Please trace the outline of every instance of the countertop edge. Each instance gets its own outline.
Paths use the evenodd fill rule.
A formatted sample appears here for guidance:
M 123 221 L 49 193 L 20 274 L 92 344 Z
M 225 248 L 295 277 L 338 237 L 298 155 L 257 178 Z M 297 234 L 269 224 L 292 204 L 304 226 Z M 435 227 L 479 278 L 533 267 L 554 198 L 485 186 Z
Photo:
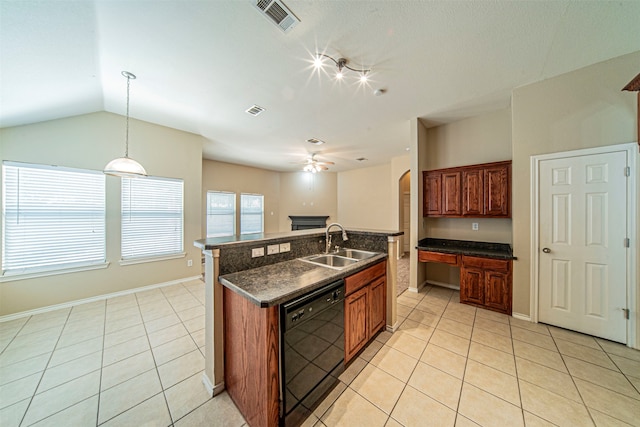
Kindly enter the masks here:
M 194 240 L 193 245 L 203 250 L 207 250 L 219 248 L 227 246 L 254 245 L 257 243 L 281 239 L 292 240 L 313 237 L 324 237 L 327 228 L 321 228 L 319 229 L 299 230 L 293 231 L 274 233 L 249 235 L 233 236 L 221 238 L 209 238 Z M 396 236 L 403 235 L 404 231 L 392 230 L 378 230 L 350 228 L 346 228 L 347 233 L 351 233 L 363 235 L 382 236 Z M 332 233 L 340 231 L 337 229 L 333 229 Z
M 517 257 L 513 256 L 511 245 L 506 243 L 492 242 L 486 242 L 468 241 L 449 239 L 426 238 L 417 243 L 416 249 L 425 251 L 449 254 L 476 256 L 495 259 L 517 260 Z M 446 242 L 447 246 L 435 244 L 432 245 L 423 243 L 429 239 L 438 242 Z M 499 245 L 499 249 L 494 247 Z M 485 245 L 488 247 L 481 247 Z
M 388 258 L 387 253 L 380 253 L 373 257 L 362 261 L 341 270 L 335 270 L 328 267 L 316 266 L 313 268 L 334 273 L 303 287 L 295 289 L 290 292 L 282 293 L 274 297 L 268 298 L 260 298 L 243 288 L 242 285 L 234 283 L 224 276 L 241 275 L 242 272 L 232 273 L 219 277 L 219 282 L 224 286 L 234 292 L 246 298 L 254 304 L 262 308 L 266 308 L 279 305 L 304 295 L 321 287 L 332 282 L 339 280 L 363 270 L 368 267 Z M 275 264 L 285 264 L 295 262 L 305 262 L 295 259 Z M 267 276 L 264 281 L 275 280 L 278 278 L 270 278 Z M 245 271 L 257 270 L 263 268 L 262 267 Z

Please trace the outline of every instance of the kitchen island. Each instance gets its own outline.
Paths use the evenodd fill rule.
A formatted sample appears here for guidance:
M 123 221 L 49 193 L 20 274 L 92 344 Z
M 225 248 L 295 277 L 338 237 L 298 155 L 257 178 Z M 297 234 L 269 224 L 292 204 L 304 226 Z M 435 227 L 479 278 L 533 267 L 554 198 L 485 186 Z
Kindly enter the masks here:
M 338 233 L 332 233 L 334 242 L 342 246 L 377 252 L 372 256 L 339 270 L 304 262 L 298 258 L 323 252 L 325 247 L 325 229 L 316 229 L 232 239 L 207 239 L 194 242 L 205 254 L 206 309 L 205 384 L 214 395 L 226 388 L 249 425 L 277 426 L 281 415 L 281 389 L 279 369 L 281 322 L 279 311 L 282 304 L 313 292 L 331 283 L 366 272 L 379 265 L 375 270 L 384 285 L 371 288 L 374 277 L 368 282 L 359 280 L 358 295 L 369 292 L 369 299 L 361 299 L 353 306 L 362 309 L 362 302 L 376 303 L 382 313 L 380 327 L 393 330 L 396 322 L 395 302 L 396 274 L 396 259 L 386 253 L 395 254 L 401 232 L 357 230 L 347 229 L 349 240 L 342 242 Z M 365 322 L 359 329 L 366 328 L 359 336 L 372 337 Z M 251 257 L 261 250 L 272 255 Z M 276 247 L 285 251 L 275 253 Z

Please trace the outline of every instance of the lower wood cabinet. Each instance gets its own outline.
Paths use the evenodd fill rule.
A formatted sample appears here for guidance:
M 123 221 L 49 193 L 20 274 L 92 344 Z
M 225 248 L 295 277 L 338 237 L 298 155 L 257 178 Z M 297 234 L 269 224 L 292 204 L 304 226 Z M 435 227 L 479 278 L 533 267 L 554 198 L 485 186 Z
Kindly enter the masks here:
M 379 263 L 345 279 L 345 363 L 349 362 L 369 341 L 377 332 L 385 327 L 386 323 L 386 260 Z
M 460 302 L 483 307 L 495 311 L 511 315 L 512 311 L 512 261 L 469 256 L 462 255 L 462 262 L 460 284 Z

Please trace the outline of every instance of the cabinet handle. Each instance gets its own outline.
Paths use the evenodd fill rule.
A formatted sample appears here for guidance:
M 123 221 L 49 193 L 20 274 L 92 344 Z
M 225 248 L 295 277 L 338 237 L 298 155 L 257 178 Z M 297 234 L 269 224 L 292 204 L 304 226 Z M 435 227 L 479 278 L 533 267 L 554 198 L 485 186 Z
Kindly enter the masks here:
M 551 253 L 551 249 L 549 248 L 543 248 L 542 251 L 547 254 Z

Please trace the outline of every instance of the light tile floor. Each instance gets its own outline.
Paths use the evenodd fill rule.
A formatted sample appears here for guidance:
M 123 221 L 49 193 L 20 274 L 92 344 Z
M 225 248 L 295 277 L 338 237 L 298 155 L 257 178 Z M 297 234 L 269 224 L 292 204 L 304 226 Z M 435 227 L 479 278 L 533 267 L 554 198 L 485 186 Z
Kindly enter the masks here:
M 551 425 L 590 426 L 640 425 L 640 352 L 616 343 L 459 304 L 459 293 L 447 289 L 427 287 L 420 294 L 405 293 L 398 298 L 401 325 L 397 333 L 382 332 L 348 367 L 337 386 L 304 424 L 308 426 L 547 426 Z M 199 280 L 7 322 L 0 323 L 0 426 L 68 426 L 242 426 L 246 424 L 226 393 L 209 399 L 201 380 L 204 363 L 204 284 Z
M 179 284 L 97 302 L 0 323 L 0 426 L 171 426 L 182 427 L 208 425 L 244 426 L 244 420 L 225 392 L 211 400 L 202 383 L 204 364 L 204 284 L 200 279 Z

